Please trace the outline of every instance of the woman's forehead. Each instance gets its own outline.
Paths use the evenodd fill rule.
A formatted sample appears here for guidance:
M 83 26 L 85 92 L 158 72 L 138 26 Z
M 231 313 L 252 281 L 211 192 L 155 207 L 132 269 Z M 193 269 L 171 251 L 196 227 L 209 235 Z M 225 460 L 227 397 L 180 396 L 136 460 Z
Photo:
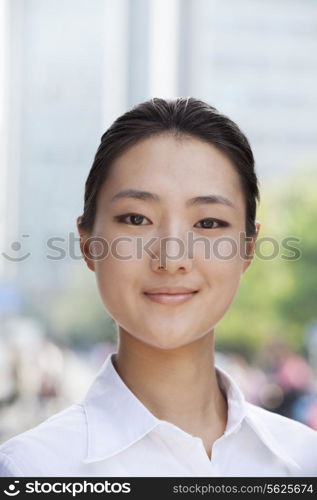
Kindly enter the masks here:
M 119 156 L 113 163 L 114 166 L 124 167 L 128 164 L 130 168 L 134 166 L 136 167 L 144 167 L 153 168 L 157 166 L 168 168 L 180 165 L 184 168 L 191 167 L 197 170 L 206 166 L 206 168 L 213 166 L 217 167 L 226 165 L 233 167 L 232 163 L 228 156 L 215 146 L 200 139 L 191 136 L 187 136 L 180 138 L 176 138 L 171 135 L 159 135 L 143 139 L 130 147 Z
M 212 145 L 195 138 L 177 139 L 170 136 L 151 137 L 136 144 L 130 148 L 114 161 L 110 169 L 105 188 L 107 192 L 112 198 L 121 191 L 132 189 L 150 192 L 160 196 L 172 191 L 177 192 L 187 198 L 196 196 L 209 195 L 210 189 L 213 194 L 229 198 L 237 198 L 241 190 L 238 174 L 229 157 Z

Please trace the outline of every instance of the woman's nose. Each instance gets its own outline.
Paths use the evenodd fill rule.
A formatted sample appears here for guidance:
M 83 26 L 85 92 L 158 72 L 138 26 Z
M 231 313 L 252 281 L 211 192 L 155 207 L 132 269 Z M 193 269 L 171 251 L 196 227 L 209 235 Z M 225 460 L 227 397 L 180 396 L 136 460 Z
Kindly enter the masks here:
M 180 269 L 188 272 L 192 266 L 192 260 L 188 253 L 188 248 L 186 242 L 182 238 L 176 237 L 159 238 L 159 239 L 154 252 L 155 256 L 151 261 L 152 269 L 161 272 L 167 271 L 173 273 Z

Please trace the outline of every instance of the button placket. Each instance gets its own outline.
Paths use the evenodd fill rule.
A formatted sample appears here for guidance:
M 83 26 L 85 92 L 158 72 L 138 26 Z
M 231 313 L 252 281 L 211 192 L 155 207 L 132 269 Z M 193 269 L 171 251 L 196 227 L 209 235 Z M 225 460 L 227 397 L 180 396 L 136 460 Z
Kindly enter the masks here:
M 189 450 L 189 460 L 192 472 L 193 472 L 193 476 L 214 476 L 213 469 L 213 464 L 210 460 L 206 452 L 202 439 L 198 437 L 193 437 L 192 444 Z

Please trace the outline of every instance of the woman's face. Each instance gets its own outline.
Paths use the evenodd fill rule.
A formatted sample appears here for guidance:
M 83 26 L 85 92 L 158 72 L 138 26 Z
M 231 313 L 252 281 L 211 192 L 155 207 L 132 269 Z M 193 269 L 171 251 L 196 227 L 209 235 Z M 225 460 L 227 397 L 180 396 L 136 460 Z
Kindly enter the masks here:
M 80 228 L 82 249 L 90 236 L 89 254 L 85 246 L 86 261 L 90 269 L 95 270 L 98 287 L 105 308 L 119 326 L 121 334 L 129 334 L 148 345 L 164 349 L 173 349 L 195 341 L 208 333 L 222 318 L 232 302 L 238 287 L 241 276 L 251 261 L 244 258 L 239 235 L 245 231 L 245 202 L 237 174 L 227 156 L 211 145 L 193 137 L 177 139 L 170 135 L 161 135 L 146 139 L 133 146 L 113 162 L 108 178 L 99 193 L 93 234 L 84 234 Z M 197 291 L 185 296 L 187 300 L 181 301 L 175 296 L 149 295 L 150 291 L 166 287 L 173 293 L 173 287 L 185 287 Z M 127 189 L 151 193 L 143 196 L 115 196 Z M 249 245 L 249 253 L 253 250 L 255 238 Z M 193 203 L 192 198 L 205 197 Z

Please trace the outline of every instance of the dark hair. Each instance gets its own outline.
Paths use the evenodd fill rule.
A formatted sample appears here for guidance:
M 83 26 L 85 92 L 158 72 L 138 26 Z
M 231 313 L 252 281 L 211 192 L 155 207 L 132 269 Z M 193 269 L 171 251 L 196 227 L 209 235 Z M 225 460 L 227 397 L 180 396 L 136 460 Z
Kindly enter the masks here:
M 246 235 L 250 236 L 255 234 L 256 201 L 260 199 L 257 177 L 255 171 L 253 154 L 248 140 L 236 124 L 226 116 L 219 113 L 217 109 L 203 101 L 190 97 L 180 97 L 173 99 L 154 98 L 141 103 L 117 118 L 103 135 L 85 185 L 85 196 L 84 211 L 79 225 L 90 233 L 93 229 L 96 210 L 97 197 L 100 189 L 106 179 L 112 162 L 131 146 L 151 136 L 170 132 L 176 139 L 185 136 L 192 136 L 212 144 L 227 155 L 232 162 L 239 176 L 246 203 L 246 223 L 245 227 Z

